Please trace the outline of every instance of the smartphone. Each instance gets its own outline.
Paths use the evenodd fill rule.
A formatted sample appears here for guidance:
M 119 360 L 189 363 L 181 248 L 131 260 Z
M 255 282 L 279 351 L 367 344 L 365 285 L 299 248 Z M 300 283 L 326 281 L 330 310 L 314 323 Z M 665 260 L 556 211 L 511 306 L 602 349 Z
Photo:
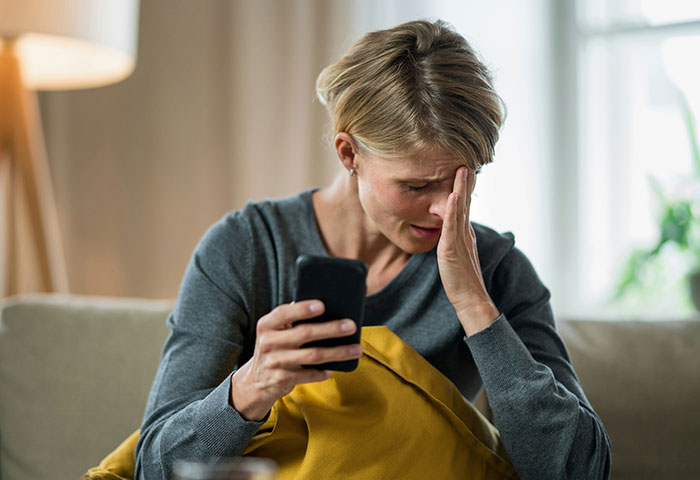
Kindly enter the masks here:
M 326 307 L 324 313 L 311 319 L 300 321 L 295 323 L 323 322 L 348 318 L 356 322 L 357 328 L 354 334 L 349 336 L 315 341 L 302 345 L 302 347 L 322 346 L 327 347 L 360 343 L 361 329 L 363 322 L 366 288 L 367 267 L 363 261 L 330 257 L 307 255 L 297 257 L 296 264 L 296 280 L 295 301 L 317 299 L 322 301 Z M 328 363 L 306 366 L 323 370 L 335 370 L 348 372 L 354 370 L 358 364 L 358 359 Z

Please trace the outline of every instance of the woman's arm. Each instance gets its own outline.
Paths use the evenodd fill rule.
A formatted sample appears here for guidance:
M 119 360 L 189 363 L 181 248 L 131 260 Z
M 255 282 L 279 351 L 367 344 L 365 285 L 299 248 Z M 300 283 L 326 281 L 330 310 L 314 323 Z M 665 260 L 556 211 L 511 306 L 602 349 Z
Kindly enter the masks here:
M 305 365 L 354 359 L 362 355 L 358 344 L 327 348 L 300 348 L 304 343 L 352 334 L 357 326 L 351 320 L 293 325 L 298 321 L 319 315 L 324 309 L 322 302 L 309 301 L 280 305 L 273 309 L 269 303 L 275 288 L 264 268 L 256 272 L 254 266 L 264 261 L 262 250 L 253 248 L 255 244 L 240 223 L 231 218 L 212 227 L 199 243 L 185 273 L 175 310 L 167 320 L 171 333 L 164 346 L 160 366 L 149 397 L 136 451 L 136 478 L 161 479 L 172 478 L 172 464 L 179 459 L 207 459 L 240 455 L 257 432 L 274 402 L 300 384 L 328 379 L 330 372 L 301 367 Z M 267 312 L 257 320 L 256 308 Z
M 513 249 L 503 259 L 487 282 L 494 301 L 504 314 L 484 330 L 470 336 L 466 340 L 483 381 L 496 424 L 516 470 L 522 479 L 607 479 L 610 471 L 610 443 L 602 423 L 593 410 L 585 396 L 573 369 L 563 342 L 556 331 L 547 289 L 542 285 L 527 258 L 518 249 Z
M 160 365 L 147 404 L 136 452 L 136 464 L 135 479 L 163 479 L 172 477 L 172 463 L 179 458 L 203 458 L 240 454 L 262 423 L 246 421 L 229 403 L 230 379 L 244 347 L 249 319 L 243 304 L 221 288 L 213 277 L 216 273 L 207 271 L 206 243 L 213 239 L 205 237 L 189 264 L 182 283 L 176 307 L 167 322 L 171 332 L 164 346 Z
M 610 444 L 602 424 L 585 397 L 574 372 L 564 345 L 555 328 L 547 289 L 542 285 L 530 263 L 518 249 L 511 249 L 485 279 L 481 269 L 475 233 L 469 221 L 471 195 L 475 185 L 474 171 L 461 167 L 456 172 L 452 192 L 447 199 L 442 233 L 437 251 L 441 280 L 467 336 L 467 342 L 485 386 L 497 426 L 516 470 L 522 479 L 589 479 L 608 478 L 610 467 Z

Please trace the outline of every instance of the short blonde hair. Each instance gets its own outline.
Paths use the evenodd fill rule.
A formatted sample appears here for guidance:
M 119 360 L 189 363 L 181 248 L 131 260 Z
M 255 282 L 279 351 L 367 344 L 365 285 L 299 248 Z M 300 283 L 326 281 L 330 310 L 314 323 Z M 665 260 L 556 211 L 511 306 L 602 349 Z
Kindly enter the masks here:
M 402 24 L 392 28 L 368 33 L 355 43 L 341 59 L 325 68 L 317 78 L 316 91 L 318 98 L 326 107 L 332 119 L 334 132 L 347 132 L 361 145 L 375 155 L 391 158 L 415 154 L 426 148 L 437 146 L 446 150 L 471 168 L 477 169 L 492 160 L 504 114 L 503 103 L 493 87 L 490 73 L 466 40 L 445 22 L 420 20 Z

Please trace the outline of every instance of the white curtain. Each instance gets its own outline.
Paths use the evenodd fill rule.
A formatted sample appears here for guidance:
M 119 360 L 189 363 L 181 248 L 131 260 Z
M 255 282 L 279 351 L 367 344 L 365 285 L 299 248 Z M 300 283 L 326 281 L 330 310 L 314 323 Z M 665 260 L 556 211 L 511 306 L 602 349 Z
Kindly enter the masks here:
M 41 99 L 46 138 L 58 209 L 63 227 L 66 257 L 72 293 L 174 298 L 189 256 L 205 229 L 229 210 L 242 207 L 247 200 L 284 195 L 329 182 L 337 168 L 335 159 L 322 140 L 327 113 L 314 98 L 314 79 L 323 66 L 338 56 L 347 42 L 351 24 L 344 21 L 351 3 L 344 1 L 304 0 L 291 1 L 255 0 L 193 2 L 188 0 L 148 0 L 141 3 L 139 56 L 134 74 L 121 84 L 95 90 L 41 94 Z
M 494 163 L 480 177 L 473 219 L 501 230 L 514 230 L 519 243 L 549 284 L 552 261 L 549 198 L 552 182 L 549 174 L 549 86 L 549 45 L 548 1 L 538 0 L 522 7 L 506 0 L 492 2 L 433 0 L 206 0 L 150 0 L 141 2 L 139 59 L 133 76 L 118 85 L 89 91 L 42 94 L 42 110 L 58 208 L 63 226 L 70 285 L 73 293 L 174 298 L 189 256 L 205 229 L 228 211 L 242 207 L 246 201 L 286 195 L 329 182 L 338 170 L 335 154 L 326 146 L 326 112 L 314 98 L 314 79 L 321 69 L 340 55 L 363 33 L 418 18 L 442 18 L 454 24 L 482 53 L 496 74 L 496 85 L 510 109 Z M 530 62 L 533 51 L 545 54 Z M 516 41 L 505 31 L 516 32 Z

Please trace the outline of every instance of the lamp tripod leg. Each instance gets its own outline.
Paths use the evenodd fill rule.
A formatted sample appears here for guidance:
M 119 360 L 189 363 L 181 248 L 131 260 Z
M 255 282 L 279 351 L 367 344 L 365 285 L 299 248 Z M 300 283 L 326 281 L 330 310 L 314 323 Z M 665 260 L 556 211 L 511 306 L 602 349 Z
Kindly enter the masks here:
M 25 90 L 22 84 L 19 62 L 11 49 L 0 51 L 0 102 L 4 105 L 0 109 L 0 152 L 5 152 L 0 161 L 9 161 L 9 181 L 12 185 L 5 196 L 9 204 L 5 220 L 7 240 L 6 251 L 7 257 L 1 260 L 8 263 L 0 271 L 6 278 L 5 291 L 0 291 L 0 296 L 32 291 L 49 292 L 68 292 L 68 283 L 58 218 L 42 134 L 36 93 Z M 24 233 L 20 228 L 20 217 L 25 214 L 30 233 L 28 242 L 20 241 Z M 25 263 L 25 258 L 33 258 L 33 265 Z M 30 256 L 23 255 L 27 248 Z

